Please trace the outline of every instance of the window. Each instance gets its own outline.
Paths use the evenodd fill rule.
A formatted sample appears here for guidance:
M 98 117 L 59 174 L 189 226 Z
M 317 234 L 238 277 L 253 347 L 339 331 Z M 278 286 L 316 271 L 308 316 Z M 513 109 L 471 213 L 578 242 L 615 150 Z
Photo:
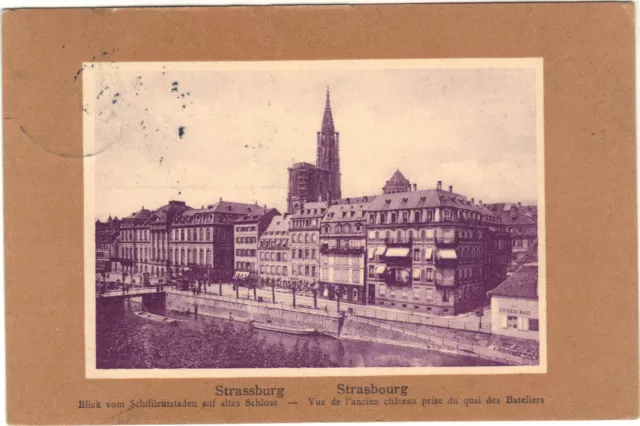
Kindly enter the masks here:
M 305 259 L 309 259 L 309 249 L 307 249 L 309 248 L 305 249 L 304 256 Z
M 404 223 L 408 222 L 409 220 L 409 212 L 405 211 L 404 211 L 402 215 L 402 219 Z
M 311 257 L 312 259 L 316 259 L 316 249 L 312 249 L 311 252 Z
M 529 330 L 534 331 L 539 331 L 539 321 L 538 319 L 530 318 L 529 321 Z
M 368 276 L 369 278 L 373 278 L 374 276 L 374 265 L 369 265 L 368 270 Z
M 312 276 L 314 276 L 315 278 L 316 274 L 316 266 L 312 266 L 311 270 Z
M 394 212 L 395 213 L 391 213 L 391 223 L 397 223 L 397 214 Z
M 517 320 L 517 316 L 507 316 L 507 321 L 506 328 L 517 328 L 518 324 L 517 326 L 518 321 Z
M 414 218 L 413 222 L 415 223 L 419 223 L 421 220 L 421 211 L 415 211 L 414 214 Z
M 369 222 L 370 224 L 374 224 L 375 222 L 375 214 L 370 214 L 369 217 Z
M 309 275 L 309 266 L 307 265 L 305 265 L 304 271 L 304 275 L 307 276 Z
M 442 301 L 444 302 L 448 302 L 449 300 L 449 290 L 445 289 L 442 294 Z
M 415 261 L 419 261 L 420 259 L 420 249 L 414 249 L 414 253 L 413 260 Z
M 385 213 L 381 213 L 380 216 L 380 223 L 384 224 L 385 222 L 386 224 L 386 215 Z
M 296 250 L 294 249 L 292 249 L 292 259 L 296 259 Z

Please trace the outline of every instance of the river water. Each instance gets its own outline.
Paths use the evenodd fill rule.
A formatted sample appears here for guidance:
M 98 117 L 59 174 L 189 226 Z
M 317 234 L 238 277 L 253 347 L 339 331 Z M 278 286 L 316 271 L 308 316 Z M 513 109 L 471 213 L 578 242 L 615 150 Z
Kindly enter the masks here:
M 300 336 L 283 333 L 260 330 L 254 330 L 257 335 L 265 338 L 268 344 L 277 344 L 282 343 L 287 350 L 292 349 L 297 344 L 301 347 L 307 340 L 313 347 L 315 342 L 333 361 L 344 367 L 440 367 L 463 366 L 480 366 L 501 365 L 482 359 L 413 348 L 378 343 L 336 339 L 326 336 Z M 161 324 L 137 317 L 132 313 L 137 307 L 132 304 L 130 308 L 126 309 L 122 320 L 134 330 L 145 332 L 151 327 L 158 333 L 171 328 L 175 329 L 175 325 Z M 207 317 L 201 315 L 196 319 L 192 316 L 173 316 L 179 320 L 177 327 L 180 330 L 189 330 L 197 332 L 207 323 L 223 325 L 230 320 Z M 243 329 L 251 327 L 248 323 L 234 322 L 233 327 Z M 99 322 L 106 320 L 98 318 L 98 329 L 103 324 Z

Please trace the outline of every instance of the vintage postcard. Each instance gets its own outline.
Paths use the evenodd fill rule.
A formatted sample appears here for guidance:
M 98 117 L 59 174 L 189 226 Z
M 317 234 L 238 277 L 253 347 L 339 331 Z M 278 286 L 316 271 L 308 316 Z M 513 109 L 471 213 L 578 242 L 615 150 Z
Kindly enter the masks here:
M 9 424 L 143 424 L 618 419 L 638 417 L 638 309 L 634 43 L 633 7 L 626 3 L 219 7 L 17 10 L 3 13 L 3 101 L 7 408 Z
M 544 263 L 543 62 L 541 58 L 519 59 L 146 63 L 87 63 L 83 65 L 85 168 L 85 267 L 87 378 L 204 377 L 544 373 L 546 332 Z

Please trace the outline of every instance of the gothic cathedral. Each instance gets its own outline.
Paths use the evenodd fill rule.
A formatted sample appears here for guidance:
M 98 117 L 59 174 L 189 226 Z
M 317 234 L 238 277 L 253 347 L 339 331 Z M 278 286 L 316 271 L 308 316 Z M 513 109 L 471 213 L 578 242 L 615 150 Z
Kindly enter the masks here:
M 288 213 L 294 213 L 300 209 L 305 202 L 320 201 L 329 201 L 341 198 L 341 181 L 339 147 L 339 133 L 335 131 L 331 107 L 329 89 L 327 88 L 325 107 L 321 129 L 317 134 L 317 157 L 315 165 L 302 162 L 293 164 L 289 169 L 289 179 L 287 203 Z

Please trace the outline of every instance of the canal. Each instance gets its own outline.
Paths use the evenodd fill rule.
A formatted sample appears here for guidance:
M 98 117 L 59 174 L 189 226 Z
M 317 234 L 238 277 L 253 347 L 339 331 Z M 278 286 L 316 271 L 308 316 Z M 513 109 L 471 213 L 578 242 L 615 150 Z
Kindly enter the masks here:
M 413 348 L 376 343 L 336 339 L 326 336 L 299 336 L 254 329 L 246 323 L 201 316 L 197 318 L 175 314 L 170 315 L 179 321 L 173 325 L 156 323 L 139 317 L 133 313 L 140 307 L 135 303 L 130 303 L 121 318 L 97 317 L 97 368 L 262 368 L 295 367 L 299 368 L 346 367 L 431 367 L 500 365 L 486 360 Z

